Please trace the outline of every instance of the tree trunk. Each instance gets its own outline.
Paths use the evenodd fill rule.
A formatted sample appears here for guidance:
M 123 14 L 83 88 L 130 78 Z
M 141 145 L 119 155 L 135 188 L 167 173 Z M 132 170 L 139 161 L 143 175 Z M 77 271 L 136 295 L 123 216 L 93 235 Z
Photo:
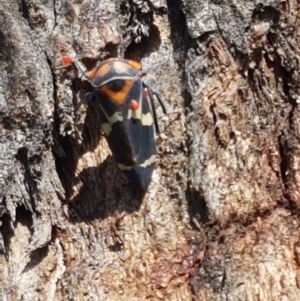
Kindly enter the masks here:
M 300 203 L 299 92 L 299 5 L 296 0 L 281 1 L 246 1 L 130 0 L 53 1 L 29 0 L 15 1 L 1 0 L 0 5 L 0 82 L 1 128 L 0 268 L 0 300 L 232 300 L 298 300 L 300 293 L 300 274 L 299 209 Z M 158 105 L 159 123 L 163 133 L 156 142 L 159 154 L 150 186 L 143 197 L 135 193 L 118 167 L 101 132 L 98 119 L 89 107 L 75 108 L 91 87 L 85 79 L 79 76 L 74 67 L 63 65 L 62 58 L 65 54 L 78 59 L 89 69 L 111 56 L 141 61 L 144 70 L 149 69 L 147 79 L 163 98 L 169 114 L 164 115 Z

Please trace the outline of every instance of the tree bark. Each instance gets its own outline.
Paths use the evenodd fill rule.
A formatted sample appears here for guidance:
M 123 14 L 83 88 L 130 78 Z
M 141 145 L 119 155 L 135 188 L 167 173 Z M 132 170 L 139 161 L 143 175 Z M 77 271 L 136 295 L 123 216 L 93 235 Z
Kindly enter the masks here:
M 0 300 L 250 300 L 298 300 L 300 293 L 300 276 L 299 207 L 300 203 L 299 92 L 299 5 L 296 0 L 281 2 L 277 0 L 253 1 L 126 0 L 76 1 L 6 0 L 0 2 L 0 114 L 1 120 L 0 161 Z M 118 167 L 101 132 L 97 118 L 89 106 L 74 110 L 91 87 L 85 79 L 80 77 L 74 67 L 63 65 L 62 58 L 65 54 L 77 59 L 90 69 L 109 56 L 140 60 L 145 70 L 150 69 L 146 79 L 159 91 L 167 106 L 168 114 L 164 115 L 158 105 L 159 122 L 163 132 L 157 141 L 159 156 L 149 189 L 143 197 L 135 193 Z

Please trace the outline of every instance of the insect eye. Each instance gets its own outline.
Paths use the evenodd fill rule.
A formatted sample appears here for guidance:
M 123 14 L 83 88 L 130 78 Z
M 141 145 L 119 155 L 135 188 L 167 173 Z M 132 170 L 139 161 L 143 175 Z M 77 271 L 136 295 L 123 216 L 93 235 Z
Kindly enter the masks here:
M 124 81 L 126 80 L 119 79 L 118 80 L 114 80 L 110 82 L 109 82 L 106 84 L 107 88 L 115 92 L 120 91 L 124 88 L 126 82 Z

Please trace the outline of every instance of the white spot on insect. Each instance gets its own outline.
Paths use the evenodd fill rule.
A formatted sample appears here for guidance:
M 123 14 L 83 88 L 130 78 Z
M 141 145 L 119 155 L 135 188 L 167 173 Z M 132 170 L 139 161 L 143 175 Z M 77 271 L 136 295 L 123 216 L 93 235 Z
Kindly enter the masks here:
M 128 166 L 121 163 L 118 163 L 118 167 L 122 170 L 124 171 L 128 171 L 132 169 L 134 167 L 132 166 Z
M 146 168 L 147 167 L 151 165 L 156 162 L 156 155 L 152 155 L 151 157 L 144 161 L 144 163 L 140 164 L 138 167 Z M 118 163 L 118 167 L 122 170 L 124 171 L 128 171 L 132 169 L 133 167 L 137 167 L 136 166 L 128 166 L 121 163 Z
M 151 113 L 149 112 L 146 114 L 142 114 L 142 117 L 141 122 L 143 126 L 151 126 L 153 123 L 153 118 Z
M 117 122 L 122 122 L 124 119 L 121 112 L 117 111 L 111 116 L 108 116 L 107 114 L 101 105 L 100 106 L 102 111 L 106 118 L 108 122 L 109 123 L 103 123 L 101 126 L 102 129 L 105 135 L 108 137 L 112 130 L 112 125 Z
M 156 155 L 152 155 L 152 156 L 145 161 L 145 162 L 140 165 L 140 167 L 145 167 L 149 166 L 154 163 L 155 163 L 156 159 Z
M 106 136 L 109 136 L 112 130 L 112 128 L 110 124 L 108 123 L 102 123 L 101 127 L 103 131 Z
M 130 109 L 128 110 L 127 119 L 131 119 L 132 118 L 138 120 L 140 120 L 142 125 L 145 126 L 151 126 L 153 123 L 153 118 L 151 112 L 149 112 L 145 114 L 142 113 L 142 98 L 140 98 L 140 102 L 138 108 L 135 110 Z
M 106 116 L 107 119 L 110 125 L 112 125 L 117 122 L 119 121 L 122 122 L 124 120 L 121 112 L 118 111 L 116 112 L 111 116 L 109 117 L 110 116 Z

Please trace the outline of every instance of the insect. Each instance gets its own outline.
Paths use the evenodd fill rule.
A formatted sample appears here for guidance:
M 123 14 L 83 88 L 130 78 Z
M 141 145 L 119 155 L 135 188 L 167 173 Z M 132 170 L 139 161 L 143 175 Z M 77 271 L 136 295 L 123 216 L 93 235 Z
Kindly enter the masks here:
M 143 78 L 147 73 L 142 71 L 140 63 L 135 61 L 116 58 L 111 58 L 104 61 L 98 66 L 89 72 L 85 72 L 79 63 L 68 56 L 64 56 L 63 61 L 67 64 L 74 63 L 78 70 L 86 76 L 93 87 L 93 91 L 86 94 L 85 99 L 79 103 L 78 108 L 86 100 L 90 102 L 100 117 L 101 123 L 101 127 L 105 135 L 111 150 L 117 162 L 119 168 L 124 171 L 133 187 L 146 191 L 150 183 L 156 160 L 156 133 L 160 133 L 154 102 L 154 95 L 162 107 L 164 114 L 166 110 L 159 95 Z

